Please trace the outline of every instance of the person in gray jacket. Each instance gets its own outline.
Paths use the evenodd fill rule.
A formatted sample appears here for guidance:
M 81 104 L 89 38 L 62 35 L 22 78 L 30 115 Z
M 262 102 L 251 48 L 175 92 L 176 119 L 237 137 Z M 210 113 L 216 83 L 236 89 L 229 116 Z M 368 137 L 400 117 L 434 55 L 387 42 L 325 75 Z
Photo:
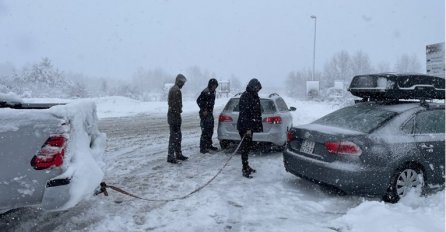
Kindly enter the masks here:
M 169 140 L 168 151 L 167 162 L 172 163 L 178 163 L 178 160 L 186 160 L 189 158 L 182 155 L 181 146 L 182 135 L 181 132 L 181 125 L 182 121 L 181 117 L 182 109 L 182 96 L 181 89 L 184 85 L 186 81 L 186 77 L 182 74 L 178 74 L 175 81 L 175 85 L 170 88 L 168 95 L 168 111 L 167 116 L 168 122 L 170 129 L 170 135 Z

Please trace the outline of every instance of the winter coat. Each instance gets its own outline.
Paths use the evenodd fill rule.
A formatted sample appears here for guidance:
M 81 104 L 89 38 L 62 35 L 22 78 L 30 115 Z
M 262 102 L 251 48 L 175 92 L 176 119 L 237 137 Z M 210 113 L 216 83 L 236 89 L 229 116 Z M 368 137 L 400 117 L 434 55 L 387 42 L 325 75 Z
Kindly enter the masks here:
M 200 109 L 199 114 L 201 119 L 203 116 L 203 112 L 207 110 L 208 114 L 212 114 L 213 112 L 215 101 L 215 91 L 213 92 L 212 93 L 209 89 L 209 87 L 206 87 L 201 93 L 197 99 L 197 101 L 196 101 Z
M 182 96 L 181 89 L 185 82 L 186 82 L 186 78 L 181 74 L 180 74 L 176 76 L 175 85 L 170 88 L 168 95 L 168 123 L 171 124 L 181 124 L 182 102 Z
M 256 90 L 255 91 L 255 86 L 261 88 L 260 82 L 256 79 L 252 79 L 246 88 L 246 91 L 241 95 L 239 103 L 239 115 L 237 123 L 237 129 L 241 134 L 245 134 L 247 130 L 251 130 L 253 132 L 262 132 L 263 130 L 261 111 L 260 99 Z

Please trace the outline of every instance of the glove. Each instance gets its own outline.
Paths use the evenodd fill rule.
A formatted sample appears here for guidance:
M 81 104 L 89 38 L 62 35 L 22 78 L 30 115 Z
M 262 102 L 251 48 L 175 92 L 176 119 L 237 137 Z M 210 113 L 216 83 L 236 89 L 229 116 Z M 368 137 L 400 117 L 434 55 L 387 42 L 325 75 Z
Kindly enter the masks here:
M 252 135 L 251 130 L 247 130 L 246 134 L 244 135 L 251 137 Z

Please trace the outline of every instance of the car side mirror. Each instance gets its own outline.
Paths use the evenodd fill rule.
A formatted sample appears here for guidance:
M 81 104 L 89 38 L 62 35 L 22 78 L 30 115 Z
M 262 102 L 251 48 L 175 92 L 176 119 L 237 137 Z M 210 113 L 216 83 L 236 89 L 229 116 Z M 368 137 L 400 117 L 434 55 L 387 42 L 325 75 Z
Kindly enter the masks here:
M 290 106 L 289 111 L 296 111 L 296 108 L 295 107 L 291 107 Z

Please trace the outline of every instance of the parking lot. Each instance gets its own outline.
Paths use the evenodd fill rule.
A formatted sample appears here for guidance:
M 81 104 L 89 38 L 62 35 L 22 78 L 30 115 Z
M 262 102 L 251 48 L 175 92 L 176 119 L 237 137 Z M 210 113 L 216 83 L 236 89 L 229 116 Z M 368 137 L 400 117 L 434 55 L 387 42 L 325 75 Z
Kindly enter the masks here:
M 261 153 L 256 152 L 249 160 L 258 171 L 251 180 L 241 177 L 241 164 L 239 155 L 235 155 L 219 175 L 206 187 L 184 199 L 169 201 L 148 201 L 132 198 L 110 190 L 108 198 L 102 195 L 92 198 L 67 211 L 46 213 L 36 209 L 20 209 L 0 216 L 0 227 L 6 231 L 297 231 L 349 231 L 358 227 L 351 219 L 361 213 L 360 229 L 374 224 L 373 216 L 390 213 L 381 222 L 383 229 L 396 225 L 391 223 L 393 217 L 400 217 L 405 210 L 427 222 L 434 226 L 442 226 L 439 212 L 444 212 L 444 207 L 435 203 L 444 199 L 444 191 L 428 198 L 420 198 L 417 203 L 390 205 L 382 203 L 379 199 L 371 199 L 355 196 L 340 196 L 323 187 L 291 175 L 284 171 L 282 153 Z M 178 166 L 166 163 L 166 151 L 169 133 L 164 116 L 142 114 L 126 117 L 102 118 L 100 122 L 100 130 L 108 135 L 104 160 L 105 182 L 111 185 L 118 186 L 131 193 L 152 200 L 170 200 L 183 197 L 204 185 L 215 176 L 231 156 L 231 151 L 222 151 L 212 154 L 199 154 L 199 120 L 195 112 L 186 112 L 183 116 L 183 153 L 191 158 Z M 305 114 L 304 108 L 312 105 L 305 103 L 288 103 L 301 109 L 297 120 L 304 122 L 320 115 Z M 214 134 L 214 143 L 218 142 Z

